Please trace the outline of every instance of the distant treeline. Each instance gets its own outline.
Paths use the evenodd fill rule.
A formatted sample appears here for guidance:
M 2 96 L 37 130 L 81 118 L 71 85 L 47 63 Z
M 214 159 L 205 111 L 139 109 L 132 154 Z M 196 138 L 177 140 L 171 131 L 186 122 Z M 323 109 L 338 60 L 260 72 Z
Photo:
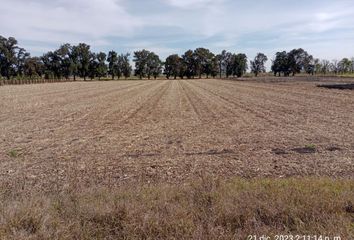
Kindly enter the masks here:
M 236 54 L 224 50 L 218 55 L 205 48 L 199 48 L 187 51 L 181 56 L 174 54 L 167 57 L 163 62 L 156 53 L 147 50 L 135 51 L 133 55 L 133 61 L 135 65 L 134 72 L 130 62 L 130 53 L 120 54 L 114 51 L 94 53 L 90 50 L 90 46 L 84 43 L 73 46 L 69 44 L 64 44 L 54 51 L 50 51 L 39 57 L 33 57 L 23 48 L 19 47 L 16 39 L 12 37 L 7 38 L 0 36 L 0 77 L 8 80 L 15 79 L 71 79 L 76 80 L 78 76 L 83 79 L 120 78 L 129 78 L 132 73 L 140 78 L 157 78 L 163 74 L 168 78 L 192 78 L 205 76 L 217 77 L 242 77 L 250 67 L 251 72 L 257 75 L 266 71 L 265 64 L 269 59 L 262 53 L 258 53 L 256 57 L 248 63 L 247 55 L 242 53 Z M 316 59 L 301 48 L 286 52 L 277 52 L 270 68 L 275 75 L 284 76 L 294 75 L 301 72 L 311 74 L 345 73 L 354 72 L 354 59 L 345 58 L 340 61 L 335 60 L 331 61 Z

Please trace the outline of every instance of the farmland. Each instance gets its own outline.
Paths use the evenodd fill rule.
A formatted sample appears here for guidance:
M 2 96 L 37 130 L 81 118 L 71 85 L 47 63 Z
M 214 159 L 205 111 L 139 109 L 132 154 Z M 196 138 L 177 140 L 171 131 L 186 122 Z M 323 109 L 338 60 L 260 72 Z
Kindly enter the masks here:
M 45 193 L 65 191 L 69 189 L 87 189 L 94 187 L 123 188 L 129 186 L 154 185 L 180 186 L 206 178 L 228 181 L 236 179 L 304 179 L 306 180 L 285 180 L 290 187 L 297 184 L 321 191 L 318 187 L 328 184 L 330 189 L 336 188 L 344 192 L 342 198 L 352 199 L 354 173 L 354 92 L 349 90 L 337 90 L 318 88 L 318 84 L 337 81 L 339 79 L 318 79 L 312 81 L 301 78 L 286 81 L 280 77 L 275 80 L 265 78 L 261 80 L 249 80 L 239 81 L 214 79 L 192 80 L 175 80 L 79 82 L 0 87 L 0 181 L 3 189 Z M 346 236 L 350 236 L 343 224 L 351 221 L 349 215 L 336 215 L 331 223 L 321 222 L 331 234 L 340 226 L 339 231 Z M 333 207 L 340 200 L 328 203 L 323 197 L 318 203 L 310 206 L 320 211 L 321 206 Z M 258 191 L 256 186 L 242 182 L 254 191 Z M 186 227 L 195 235 L 199 231 Z M 339 216 L 342 222 L 338 221 L 338 226 L 334 224 Z M 327 197 L 330 191 L 322 190 Z M 354 211 L 349 204 L 348 212 Z M 324 184 L 318 183 L 324 178 Z M 331 221 L 326 214 L 326 221 Z M 337 179 L 332 182 L 327 179 Z M 312 196 L 316 193 L 306 193 Z
M 119 184 L 125 181 L 159 181 L 178 182 L 193 178 L 196 174 L 205 173 L 218 176 L 265 177 L 312 176 L 353 177 L 354 141 L 354 97 L 352 91 L 329 90 L 317 88 L 316 83 L 282 82 L 277 83 L 215 80 L 180 80 L 172 81 L 163 80 L 159 81 L 137 81 L 48 84 L 6 87 L 1 88 L 1 156 L 2 179 L 18 181 L 19 177 L 25 178 L 27 183 L 49 188 L 51 180 L 64 184 L 66 178 L 74 177 L 83 182 L 94 180 L 100 183 Z M 294 150 L 308 146 L 314 153 L 299 153 Z

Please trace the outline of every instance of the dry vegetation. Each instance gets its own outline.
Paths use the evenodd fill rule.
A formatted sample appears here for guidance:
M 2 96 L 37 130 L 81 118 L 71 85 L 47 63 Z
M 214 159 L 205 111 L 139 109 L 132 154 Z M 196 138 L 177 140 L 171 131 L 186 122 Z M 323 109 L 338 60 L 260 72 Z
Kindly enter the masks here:
M 1 184 L 0 227 L 0 239 L 150 239 L 242 239 L 249 234 L 291 233 L 341 235 L 343 240 L 353 238 L 354 166 L 354 92 L 349 90 L 333 90 L 317 87 L 319 80 L 307 81 L 296 79 L 285 81 L 265 79 L 258 81 L 196 80 L 96 82 L 85 83 L 81 82 L 17 86 L 4 86 L 0 88 L 0 180 Z
M 51 192 L 46 194 L 35 192 L 24 193 L 20 191 L 1 192 L 0 235 L 5 239 L 245 239 L 248 234 L 266 234 L 270 236 L 283 233 L 335 236 L 340 236 L 344 239 L 351 239 L 354 235 L 354 209 L 352 200 L 354 199 L 354 182 L 347 180 L 335 181 L 327 179 L 247 180 L 235 180 L 224 182 L 217 181 L 213 179 L 205 178 L 191 184 L 178 186 L 161 184 L 157 185 L 143 186 L 129 185 L 117 188 L 93 188 L 84 190 L 74 189 L 61 192 Z

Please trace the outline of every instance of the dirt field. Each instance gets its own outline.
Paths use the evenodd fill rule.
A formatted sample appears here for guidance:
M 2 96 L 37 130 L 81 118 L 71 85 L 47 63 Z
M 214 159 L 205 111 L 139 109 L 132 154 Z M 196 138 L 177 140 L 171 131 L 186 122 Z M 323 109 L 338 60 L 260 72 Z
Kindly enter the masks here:
M 319 82 L 292 81 L 286 82 L 210 80 L 176 80 L 62 83 L 19 86 L 4 86 L 0 88 L 0 181 L 40 187 L 64 186 L 69 178 L 79 184 L 119 184 L 129 181 L 160 182 L 181 182 L 205 173 L 226 178 L 236 176 L 251 178 L 259 177 L 319 176 L 354 178 L 354 90 L 333 90 L 315 87 Z

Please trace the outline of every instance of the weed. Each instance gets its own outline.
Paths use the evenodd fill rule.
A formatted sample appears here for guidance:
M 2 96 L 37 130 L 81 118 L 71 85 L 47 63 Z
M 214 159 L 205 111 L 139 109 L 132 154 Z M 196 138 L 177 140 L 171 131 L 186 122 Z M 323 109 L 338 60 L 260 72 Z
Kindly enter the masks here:
M 17 158 L 20 154 L 19 150 L 15 149 L 13 149 L 8 152 L 8 156 L 12 158 Z

